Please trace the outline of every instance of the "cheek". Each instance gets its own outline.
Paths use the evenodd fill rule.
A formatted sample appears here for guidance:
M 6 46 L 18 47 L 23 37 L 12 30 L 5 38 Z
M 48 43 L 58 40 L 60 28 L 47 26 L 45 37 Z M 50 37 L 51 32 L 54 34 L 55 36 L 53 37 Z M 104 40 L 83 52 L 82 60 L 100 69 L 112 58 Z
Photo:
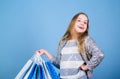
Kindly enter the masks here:
M 77 26 L 74 26 L 74 30 L 77 31 L 79 30 Z
M 85 28 L 86 31 L 87 29 L 87 25 L 86 24 L 84 28 Z

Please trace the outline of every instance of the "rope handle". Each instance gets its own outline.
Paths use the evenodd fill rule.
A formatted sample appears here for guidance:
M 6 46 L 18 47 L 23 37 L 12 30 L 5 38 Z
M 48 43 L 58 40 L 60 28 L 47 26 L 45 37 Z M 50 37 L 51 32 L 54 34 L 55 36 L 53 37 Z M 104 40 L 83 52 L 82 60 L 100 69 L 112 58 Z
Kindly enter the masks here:
M 31 59 L 37 64 L 40 65 L 44 62 L 45 62 L 42 58 L 40 54 L 39 53 L 35 53 Z

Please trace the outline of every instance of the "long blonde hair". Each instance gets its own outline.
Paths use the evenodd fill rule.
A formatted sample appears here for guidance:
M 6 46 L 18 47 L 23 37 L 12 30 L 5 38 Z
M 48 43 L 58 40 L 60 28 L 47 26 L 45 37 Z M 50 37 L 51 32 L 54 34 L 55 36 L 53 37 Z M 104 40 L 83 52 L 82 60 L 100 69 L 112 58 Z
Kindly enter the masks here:
M 85 15 L 88 19 L 88 17 L 85 13 L 81 12 L 77 14 L 72 18 L 72 19 L 68 27 L 68 28 L 65 33 L 62 37 L 62 38 L 59 43 L 59 47 L 63 41 L 67 41 L 71 39 L 72 35 L 72 32 L 71 32 L 74 25 L 75 25 L 76 19 L 77 19 L 79 15 L 83 14 L 84 15 Z M 78 50 L 80 53 L 85 52 L 85 47 L 84 40 L 86 36 L 88 36 L 89 20 L 89 18 L 87 21 L 87 28 L 85 32 L 80 34 L 79 35 L 77 41 L 78 39 Z

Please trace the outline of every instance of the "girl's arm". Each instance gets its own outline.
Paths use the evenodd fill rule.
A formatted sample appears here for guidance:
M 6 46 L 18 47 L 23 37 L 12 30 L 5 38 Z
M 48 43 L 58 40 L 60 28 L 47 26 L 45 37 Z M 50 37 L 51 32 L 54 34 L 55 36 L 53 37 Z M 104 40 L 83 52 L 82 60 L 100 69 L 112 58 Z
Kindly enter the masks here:
M 36 53 L 39 53 L 41 55 L 45 54 L 48 58 L 53 64 L 55 66 L 59 69 L 60 67 L 59 62 L 60 64 L 60 56 L 61 55 L 57 54 L 57 57 L 52 56 L 47 50 L 43 49 L 39 50 L 37 50 Z
M 88 36 L 85 41 L 86 47 L 88 51 L 88 53 L 92 55 L 92 58 L 91 56 L 90 60 L 87 61 L 85 66 L 83 67 L 86 68 L 89 70 L 92 70 L 93 69 L 100 64 L 100 63 L 104 57 L 104 55 L 100 48 L 97 46 L 93 39 L 89 36 Z
M 39 53 L 41 55 L 46 54 L 46 56 L 47 56 L 49 60 L 53 59 L 53 57 L 47 50 L 43 49 L 39 50 L 37 50 L 36 53 Z

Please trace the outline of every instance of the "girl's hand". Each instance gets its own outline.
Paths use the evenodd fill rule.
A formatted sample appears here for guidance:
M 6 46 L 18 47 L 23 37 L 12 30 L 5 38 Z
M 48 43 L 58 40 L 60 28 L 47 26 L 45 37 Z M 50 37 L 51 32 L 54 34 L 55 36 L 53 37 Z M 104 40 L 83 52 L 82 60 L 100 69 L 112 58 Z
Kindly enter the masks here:
M 39 53 L 41 55 L 45 54 L 50 60 L 54 57 L 46 50 L 44 49 L 40 49 L 42 50 L 37 50 L 36 53 Z
M 87 71 L 88 70 L 85 64 L 83 64 L 83 66 L 82 64 L 80 68 L 84 71 Z
M 46 51 L 48 50 L 43 49 L 39 50 L 38 50 L 35 52 L 40 54 L 41 55 L 49 53 Z

